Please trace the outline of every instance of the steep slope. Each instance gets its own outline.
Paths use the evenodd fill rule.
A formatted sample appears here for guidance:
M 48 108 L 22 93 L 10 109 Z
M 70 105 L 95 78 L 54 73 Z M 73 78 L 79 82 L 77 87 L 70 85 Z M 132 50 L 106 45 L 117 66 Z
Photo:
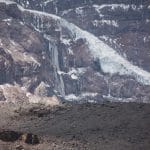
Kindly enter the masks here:
M 77 40 L 82 39 L 86 40 L 84 41 L 87 47 L 86 50 L 85 48 L 86 53 L 90 55 L 91 59 L 98 60 L 100 64 L 99 65 L 101 69 L 104 73 L 108 73 L 113 74 L 118 73 L 121 75 L 126 75 L 135 77 L 138 81 L 144 84 L 148 84 L 149 85 L 150 78 L 150 74 L 147 72 L 135 66 L 134 66 L 130 63 L 117 54 L 118 53 L 105 44 L 100 40 L 91 34 L 85 31 L 82 31 L 81 29 L 74 25 L 56 16 L 41 12 L 30 10 L 26 10 L 26 12 L 29 12 L 34 15 L 34 18 L 36 15 L 36 23 L 34 27 L 38 29 L 39 30 L 43 31 L 42 24 L 43 26 L 43 17 L 47 17 L 47 21 L 48 20 L 54 19 L 57 23 L 59 27 L 60 32 L 63 32 L 63 29 L 67 30 L 68 33 L 69 31 L 69 36 L 73 38 L 72 40 Z M 37 25 L 38 23 L 38 27 Z
M 91 54 L 95 59 L 99 59 L 101 68 L 104 73 L 108 73 L 113 74 L 118 73 L 121 75 L 126 75 L 133 76 L 141 83 L 150 85 L 150 73 L 147 72 L 143 70 L 138 67 L 134 66 L 123 58 L 124 57 L 119 56 L 116 51 L 105 44 L 100 40 L 91 34 L 85 31 L 83 31 L 79 28 L 71 23 L 68 22 L 54 15 L 52 15 L 45 13 L 40 12 L 31 10 L 24 10 L 25 12 L 29 12 L 38 17 L 39 21 L 41 18 L 41 23 L 42 21 L 42 17 L 46 16 L 49 20 L 49 17 L 53 19 L 57 22 L 60 22 L 60 28 L 65 28 L 70 32 L 71 36 L 74 36 L 74 40 L 77 40 L 81 38 L 85 39 L 88 45 L 88 48 Z M 39 29 L 43 30 L 42 29 L 42 26 L 40 29 L 41 24 L 39 24 Z
M 53 96 L 53 67 L 51 64 L 47 47 L 48 43 L 46 43 L 45 39 L 37 32 L 22 22 L 21 17 L 21 12 L 16 5 L 9 3 L 5 4 L 0 2 L 0 60 L 0 85 L 1 97 L 0 101 L 5 100 L 12 102 L 16 102 L 20 103 L 27 102 L 31 100 L 38 102 L 40 98 L 38 96 L 48 97 Z M 36 95 L 38 97 L 33 97 L 32 94 Z
M 148 71 L 150 71 L 149 64 L 150 56 L 149 54 L 150 40 L 149 36 L 150 32 L 149 28 L 150 24 L 150 2 L 147 0 L 138 1 L 128 0 L 127 1 L 121 0 L 112 0 L 108 1 L 98 0 L 85 0 L 81 1 L 67 0 L 60 1 L 62 0 L 38 0 L 38 2 L 33 0 L 27 1 L 29 0 L 16 0 L 19 4 L 26 8 L 42 11 L 59 15 L 60 16 L 75 24 L 81 28 L 90 32 L 114 48 L 124 57 L 130 61 L 135 65 L 139 66 Z

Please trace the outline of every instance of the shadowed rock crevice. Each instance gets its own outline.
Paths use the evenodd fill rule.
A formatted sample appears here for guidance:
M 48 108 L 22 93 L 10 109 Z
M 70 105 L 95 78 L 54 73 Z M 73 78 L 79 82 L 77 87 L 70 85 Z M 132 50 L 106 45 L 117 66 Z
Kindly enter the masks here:
M 33 135 L 32 133 L 27 133 L 27 134 L 19 132 L 13 131 L 1 131 L 0 134 L 0 140 L 4 141 L 5 142 L 14 142 L 19 140 L 24 142 L 25 143 L 33 145 L 39 144 L 39 139 L 37 135 Z
M 0 140 L 7 142 L 14 142 L 18 140 L 20 139 L 18 138 L 20 138 L 22 134 L 18 132 L 12 131 L 4 131 L 0 132 Z

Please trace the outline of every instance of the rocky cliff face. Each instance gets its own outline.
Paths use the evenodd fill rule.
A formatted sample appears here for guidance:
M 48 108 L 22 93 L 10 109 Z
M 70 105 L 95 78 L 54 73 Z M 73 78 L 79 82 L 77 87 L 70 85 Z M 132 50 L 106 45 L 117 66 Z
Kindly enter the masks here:
M 148 1 L 130 1 L 122 2 L 115 0 L 106 2 L 102 1 L 84 1 L 63 0 L 37 1 L 17 0 L 15 1 L 23 7 L 9 1 L 0 1 L 0 78 L 0 96 L 4 101 L 7 94 L 6 89 L 14 87 L 23 92 L 26 99 L 29 99 L 29 95 L 33 95 L 41 97 L 49 97 L 56 95 L 66 100 L 89 101 L 102 101 L 106 100 L 117 101 L 126 101 L 149 102 L 150 98 L 150 70 L 149 65 L 150 61 L 149 48 L 150 44 L 149 35 L 150 31 L 148 27 L 150 23 L 149 20 L 150 6 Z
M 32 0 L 31 1 L 25 0 L 26 1 L 20 0 L 15 0 L 24 7 L 27 8 L 42 11 L 59 15 L 71 22 L 77 25 L 83 29 L 89 31 L 114 48 L 121 54 L 134 64 L 139 66 L 146 70 L 150 71 L 149 64 L 149 46 L 150 48 L 149 37 L 150 30 L 148 27 L 150 24 L 150 11 L 149 4 L 148 0 L 143 1 L 136 1 L 138 0 L 132 1 L 133 0 L 123 1 L 111 0 L 106 2 L 102 0 L 84 0 L 80 1 L 68 0 L 50 0 L 52 1 L 47 0 L 43 1 L 43 0 L 36 1 Z

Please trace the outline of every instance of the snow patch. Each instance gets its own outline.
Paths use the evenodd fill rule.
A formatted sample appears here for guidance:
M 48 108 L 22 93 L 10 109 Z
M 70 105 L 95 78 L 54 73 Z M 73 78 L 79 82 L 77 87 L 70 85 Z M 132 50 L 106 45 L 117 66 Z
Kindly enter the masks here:
M 7 0 L 0 0 L 0 3 L 10 4 L 15 3 L 15 2 Z
M 115 27 L 119 27 L 119 26 L 116 20 L 106 20 L 102 19 L 104 20 L 96 20 L 92 21 L 93 25 L 97 27 L 99 26 L 97 25 L 104 25 L 102 26 L 107 25 L 114 26 Z
M 83 11 L 84 13 L 83 8 L 84 7 L 79 7 L 75 9 L 76 14 L 81 15 L 83 15 Z
M 150 19 L 146 19 L 146 23 L 149 23 L 150 21 Z
M 106 8 L 109 9 L 113 10 L 114 11 L 117 9 L 121 9 L 125 11 L 128 11 L 130 8 L 134 10 L 139 10 L 143 9 L 144 6 L 143 5 L 139 5 L 139 6 L 133 4 L 131 5 L 127 4 L 129 5 L 125 4 L 104 4 L 102 5 L 93 5 L 93 6 L 98 13 L 100 13 L 102 9 Z
M 75 94 L 68 94 L 70 95 L 66 95 L 65 98 L 66 100 L 70 101 L 79 100 L 79 96 L 78 98 Z
M 71 77 L 73 80 L 77 80 L 78 78 L 78 76 L 74 74 L 72 74 Z
M 110 95 L 107 96 L 103 95 L 103 98 L 109 101 L 114 102 L 135 102 L 135 99 L 131 98 L 119 98 L 113 97 Z
M 145 36 L 143 39 L 144 43 L 149 42 L 150 40 L 150 36 Z
M 6 18 L 8 19 L 4 19 L 1 21 L 7 22 L 11 22 L 13 20 L 10 18 Z
M 93 102 L 91 103 L 95 102 L 93 98 L 94 98 L 99 94 L 97 93 L 86 92 L 84 93 L 83 93 L 77 96 L 74 94 L 70 94 L 65 96 L 65 99 L 68 101 L 79 101 L 85 98 L 88 98 L 88 102 Z
M 72 49 L 70 48 L 68 48 L 68 52 L 71 56 L 72 55 L 74 54 Z
M 101 9 L 105 8 L 109 8 L 113 10 L 117 9 L 118 8 L 122 9 L 126 11 L 128 11 L 128 10 L 130 7 L 130 5 L 122 4 L 104 4 L 102 5 L 93 5 L 93 6 L 96 10 L 96 11 L 100 13 Z
M 20 21 L 19 23 L 22 25 L 24 25 L 24 22 Z
M 0 46 L 3 46 L 2 40 L 0 38 Z
M 74 9 L 70 9 L 62 11 L 61 15 L 62 14 L 61 16 L 67 15 L 67 14 L 73 10 Z
M 70 68 L 72 69 L 68 72 L 67 73 L 62 71 L 58 71 L 58 74 L 63 75 L 69 75 L 73 80 L 77 80 L 80 76 L 81 75 L 85 73 L 86 69 L 87 68 Z
M 62 36 L 61 41 L 61 42 L 65 44 L 66 45 L 70 45 L 71 39 L 63 38 Z
M 45 7 L 49 2 L 53 2 L 53 0 L 46 0 L 44 3 Z

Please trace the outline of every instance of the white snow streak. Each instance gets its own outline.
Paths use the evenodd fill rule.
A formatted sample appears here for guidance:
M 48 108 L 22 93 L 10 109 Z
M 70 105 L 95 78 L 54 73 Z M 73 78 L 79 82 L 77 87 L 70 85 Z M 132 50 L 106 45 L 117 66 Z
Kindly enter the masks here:
M 125 4 L 104 4 L 102 5 L 93 5 L 93 6 L 98 13 L 100 13 L 103 8 L 107 8 L 112 10 L 121 9 L 125 11 L 128 11 L 130 8 L 134 10 L 139 10 L 143 9 L 143 5 L 139 5 L 139 6 L 133 4 L 131 5 L 127 4 L 129 5 Z
M 102 25 L 108 25 L 116 27 L 120 27 L 119 26 L 116 20 L 107 20 L 103 19 L 101 20 L 96 20 L 92 21 L 93 25 L 97 27 L 99 24 Z
M 1 3 L 3 3 L 9 4 L 16 3 L 8 0 L 0 0 Z

